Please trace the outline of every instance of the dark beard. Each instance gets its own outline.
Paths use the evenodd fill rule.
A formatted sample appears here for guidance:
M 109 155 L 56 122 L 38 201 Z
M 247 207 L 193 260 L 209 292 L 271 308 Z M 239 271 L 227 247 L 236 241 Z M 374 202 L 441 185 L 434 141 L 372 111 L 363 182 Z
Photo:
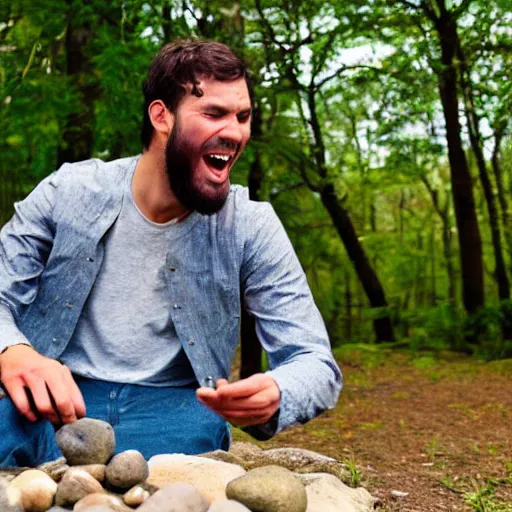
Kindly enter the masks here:
M 194 180 L 193 172 L 192 159 L 195 151 L 184 137 L 182 137 L 177 117 L 175 125 L 166 145 L 165 154 L 166 169 L 170 185 L 173 192 L 178 200 L 187 210 L 196 211 L 202 214 L 209 215 L 215 214 L 222 208 L 226 201 L 229 190 L 223 191 L 220 187 L 218 191 L 212 186 L 212 193 L 208 194 L 204 193 Z

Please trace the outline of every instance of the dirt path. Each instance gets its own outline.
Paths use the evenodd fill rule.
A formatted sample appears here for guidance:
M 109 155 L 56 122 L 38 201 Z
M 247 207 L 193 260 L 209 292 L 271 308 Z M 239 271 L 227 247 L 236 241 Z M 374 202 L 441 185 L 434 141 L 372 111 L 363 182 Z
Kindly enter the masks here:
M 372 351 L 371 347 L 343 349 L 336 354 L 345 375 L 345 390 L 336 410 L 327 413 L 306 425 L 281 434 L 271 441 L 261 445 L 266 448 L 287 445 L 307 448 L 344 460 L 353 460 L 361 472 L 362 484 L 381 500 L 381 510 L 411 512 L 415 511 L 472 510 L 484 512 L 512 510 L 512 361 L 486 363 L 468 360 L 451 360 L 454 356 L 450 354 L 435 358 L 431 355 L 416 356 L 388 351 Z M 392 497 L 391 490 L 409 493 L 402 497 Z

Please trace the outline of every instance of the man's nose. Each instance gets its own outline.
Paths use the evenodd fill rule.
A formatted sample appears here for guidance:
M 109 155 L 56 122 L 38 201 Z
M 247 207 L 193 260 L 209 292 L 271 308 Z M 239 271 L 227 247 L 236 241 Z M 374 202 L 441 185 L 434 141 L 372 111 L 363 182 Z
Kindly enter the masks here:
M 223 129 L 219 135 L 224 139 L 232 141 L 238 145 L 243 141 L 245 134 L 244 130 L 245 128 L 243 124 L 238 120 L 236 116 L 233 116 Z

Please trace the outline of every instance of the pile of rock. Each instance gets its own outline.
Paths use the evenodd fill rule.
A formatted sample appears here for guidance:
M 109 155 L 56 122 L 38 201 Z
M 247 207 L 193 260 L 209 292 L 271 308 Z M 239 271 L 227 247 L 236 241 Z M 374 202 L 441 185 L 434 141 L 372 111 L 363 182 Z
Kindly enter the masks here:
M 180 454 L 157 455 L 147 462 L 139 452 L 130 450 L 115 455 L 115 435 L 109 423 L 87 418 L 65 426 L 57 432 L 57 441 L 65 458 L 35 468 L 0 472 L 0 512 L 62 512 L 72 510 L 78 512 L 197 512 L 367 512 L 373 509 L 375 501 L 367 491 L 361 488 L 352 489 L 342 482 L 347 476 L 346 468 L 336 460 L 307 450 L 287 448 L 263 450 L 250 443 L 234 443 L 229 452 L 218 451 L 196 456 L 188 456 Z

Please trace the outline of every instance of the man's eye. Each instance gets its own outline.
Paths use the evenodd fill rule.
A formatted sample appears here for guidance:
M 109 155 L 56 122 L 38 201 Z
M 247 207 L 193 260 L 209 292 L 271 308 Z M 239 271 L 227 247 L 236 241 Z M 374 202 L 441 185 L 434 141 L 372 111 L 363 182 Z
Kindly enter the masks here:
M 250 118 L 250 114 L 243 114 L 238 116 L 238 121 L 244 123 L 242 122 L 247 122 Z
M 224 114 L 220 113 L 207 112 L 205 115 L 210 118 L 217 119 L 222 117 L 223 115 Z

